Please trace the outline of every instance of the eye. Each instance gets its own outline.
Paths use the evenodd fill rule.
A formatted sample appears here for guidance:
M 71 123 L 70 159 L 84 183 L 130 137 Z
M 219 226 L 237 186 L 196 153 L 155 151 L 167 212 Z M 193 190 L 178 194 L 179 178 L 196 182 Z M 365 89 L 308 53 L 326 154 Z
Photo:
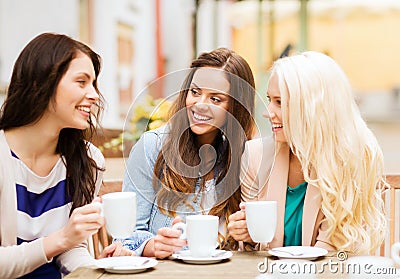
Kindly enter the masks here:
M 193 96 L 199 96 L 200 94 L 199 90 L 194 88 L 191 88 L 190 91 Z
M 210 98 L 213 103 L 217 104 L 221 102 L 221 99 L 217 97 L 213 96 L 215 97 L 212 97 Z
M 81 85 L 85 85 L 86 81 L 87 80 L 80 80 L 82 79 L 76 81 Z
M 265 97 L 267 98 L 267 102 L 270 103 L 271 102 L 271 98 L 269 96 Z

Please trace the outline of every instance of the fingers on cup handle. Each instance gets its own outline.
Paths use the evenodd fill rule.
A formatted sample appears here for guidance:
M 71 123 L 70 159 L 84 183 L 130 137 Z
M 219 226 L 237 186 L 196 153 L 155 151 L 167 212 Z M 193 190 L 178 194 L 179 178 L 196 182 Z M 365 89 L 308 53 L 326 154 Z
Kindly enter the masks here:
M 175 224 L 172 226 L 172 230 L 173 229 L 181 231 L 181 234 L 179 238 L 182 239 L 186 239 L 186 224 L 181 222 Z
M 95 201 L 91 203 L 93 204 L 91 205 L 93 205 L 99 208 L 100 210 L 100 214 L 103 218 L 104 214 L 103 213 L 103 206 L 101 202 Z
M 92 200 L 92 204 L 94 202 L 101 202 L 101 198 L 102 197 L 98 196 L 96 197 Z

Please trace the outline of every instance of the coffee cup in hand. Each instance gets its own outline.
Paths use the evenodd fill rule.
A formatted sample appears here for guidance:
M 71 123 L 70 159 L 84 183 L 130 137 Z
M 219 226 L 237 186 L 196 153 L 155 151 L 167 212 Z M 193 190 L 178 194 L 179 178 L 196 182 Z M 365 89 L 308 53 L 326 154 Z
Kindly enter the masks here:
M 114 238 L 126 238 L 132 235 L 135 229 L 136 223 L 136 193 L 132 192 L 115 192 L 102 195 L 102 203 L 95 203 L 100 207 L 101 211 L 101 215 L 105 217 L 106 228 L 109 234 Z
M 173 229 L 177 229 L 182 231 L 180 239 L 187 239 L 190 252 L 191 256 L 196 257 L 207 257 L 211 256 L 216 247 L 217 242 L 218 238 L 218 232 L 219 220 L 218 216 L 206 215 L 192 215 L 186 217 L 186 223 L 177 223 L 172 226 Z
M 252 202 L 246 202 L 245 212 L 246 214 L 246 220 L 247 226 L 250 236 L 254 242 L 267 243 L 272 241 L 274 237 L 276 229 L 277 223 L 277 201 L 254 201 Z

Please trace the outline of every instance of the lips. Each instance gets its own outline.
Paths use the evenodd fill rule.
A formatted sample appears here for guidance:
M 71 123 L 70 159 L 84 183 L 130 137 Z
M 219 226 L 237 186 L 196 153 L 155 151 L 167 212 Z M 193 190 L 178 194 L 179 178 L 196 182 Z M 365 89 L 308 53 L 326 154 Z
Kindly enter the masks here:
M 81 111 L 88 113 L 90 113 L 91 112 L 90 107 L 86 106 L 77 106 L 76 108 Z
M 282 130 L 283 126 L 281 123 L 271 123 L 272 125 L 272 130 L 273 132 L 277 132 Z
M 193 120 L 195 120 L 197 122 L 206 122 L 211 120 L 212 118 L 208 116 L 201 114 L 198 113 L 194 111 L 192 111 Z

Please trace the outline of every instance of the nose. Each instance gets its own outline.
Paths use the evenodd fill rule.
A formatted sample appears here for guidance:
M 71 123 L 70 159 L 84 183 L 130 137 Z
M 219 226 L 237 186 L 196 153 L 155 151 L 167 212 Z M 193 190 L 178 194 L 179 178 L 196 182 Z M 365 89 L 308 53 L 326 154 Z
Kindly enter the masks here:
M 94 101 L 95 103 L 99 98 L 99 93 L 98 93 L 92 83 L 88 88 L 88 90 L 86 96 L 88 98 Z
M 271 115 L 268 109 L 267 108 L 264 112 L 263 110 L 262 116 L 265 118 L 270 119 L 271 117 Z
M 272 119 L 275 115 L 274 111 L 273 113 L 273 108 L 271 103 L 269 103 L 266 110 L 263 113 L 263 117 L 268 119 Z
M 207 102 L 208 99 L 206 95 L 205 97 L 206 94 L 203 94 L 195 103 L 194 105 L 198 110 L 205 111 L 209 109 L 209 104 Z
M 196 109 L 203 112 L 208 110 L 209 107 L 208 104 L 200 102 L 198 102 L 193 105 L 197 108 Z

